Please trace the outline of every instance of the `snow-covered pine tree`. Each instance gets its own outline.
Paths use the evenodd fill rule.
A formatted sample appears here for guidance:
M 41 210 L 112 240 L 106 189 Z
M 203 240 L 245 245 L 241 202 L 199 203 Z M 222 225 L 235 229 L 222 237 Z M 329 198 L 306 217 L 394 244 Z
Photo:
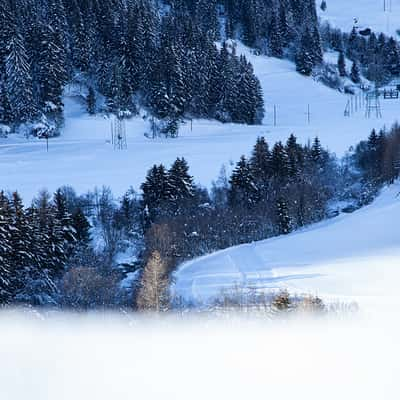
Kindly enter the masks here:
M 177 158 L 168 171 L 168 182 L 170 193 L 170 200 L 176 210 L 183 206 L 186 201 L 193 198 L 195 189 L 193 178 L 189 173 L 189 166 L 184 158 Z
M 230 203 L 233 207 L 244 206 L 249 207 L 253 205 L 257 202 L 259 193 L 255 184 L 250 164 L 244 155 L 242 156 L 236 166 L 231 175 L 229 183 L 230 183 L 229 199 Z
M 267 193 L 269 185 L 269 180 L 271 176 L 270 163 L 271 153 L 270 155 L 269 147 L 264 137 L 259 137 L 253 149 L 252 154 L 250 159 L 250 163 L 251 173 L 258 192 L 264 197 Z
M 345 77 L 347 75 L 346 70 L 346 66 L 345 59 L 343 51 L 340 51 L 339 53 L 337 65 L 338 67 L 339 74 L 341 77 Z
M 286 145 L 286 151 L 288 162 L 288 174 L 290 178 L 300 177 L 299 176 L 304 166 L 304 157 L 303 153 L 302 148 L 297 142 L 297 138 L 292 133 L 288 139 Z
M 315 64 L 315 60 L 313 56 L 313 51 L 311 47 L 313 44 L 313 40 L 312 36 L 308 27 L 306 27 L 303 33 L 300 41 L 300 45 L 295 57 L 296 69 L 299 72 L 304 75 L 311 75 L 313 68 Z
M 289 173 L 288 158 L 285 148 L 282 143 L 283 142 L 278 141 L 273 147 L 271 153 L 271 159 L 270 166 L 272 175 L 276 180 L 281 181 L 286 179 Z
M 277 14 L 274 12 L 271 19 L 269 35 L 269 48 L 271 57 L 276 57 L 281 58 L 283 55 L 283 44 L 284 40 L 282 36 L 282 29 L 280 25 L 280 21 Z
M 12 112 L 10 104 L 8 98 L 8 93 L 7 93 L 5 81 L 0 81 L 0 124 L 4 124 L 7 125 L 11 123 L 12 121 Z
M 96 112 L 96 96 L 95 91 L 91 85 L 88 90 L 88 93 L 86 97 L 86 107 L 87 111 L 90 115 L 94 115 Z
M 170 190 L 167 171 L 162 164 L 158 166 L 155 165 L 148 171 L 145 182 L 141 186 L 143 194 L 142 198 L 143 203 L 142 205 L 150 221 L 154 221 L 156 217 L 160 216 L 167 205 L 170 198 Z
M 276 206 L 277 220 L 277 225 L 278 233 L 282 235 L 283 234 L 289 234 L 292 230 L 292 223 L 287 204 L 285 200 L 282 197 L 277 200 Z
M 355 60 L 352 65 L 351 70 L 350 77 L 353 83 L 357 84 L 360 83 L 360 72 L 358 64 Z
M 4 0 L 0 2 L 0 82 L 4 77 L 6 66 L 6 59 L 9 53 L 8 47 L 10 39 L 15 35 L 16 27 L 16 23 L 15 16 L 8 0 Z
M 30 71 L 30 66 L 23 39 L 20 34 L 16 33 L 10 40 L 8 47 L 8 55 L 6 61 L 6 85 L 8 98 L 15 122 L 26 122 L 34 120 L 38 113 L 36 105 L 34 102 L 32 90 L 32 79 Z
M 85 247 L 89 245 L 91 239 L 90 234 L 90 230 L 91 226 L 88 220 L 84 214 L 82 208 L 78 207 L 72 214 L 72 225 L 75 231 L 74 236 L 75 236 L 76 242 L 79 246 L 83 246 Z
M 13 290 L 13 277 L 14 268 L 11 257 L 12 253 L 11 236 L 12 232 L 11 225 L 11 215 L 9 202 L 4 193 L 2 191 L 0 194 L 0 305 L 4 304 L 10 301 Z
M 36 61 L 37 67 L 36 83 L 39 89 L 39 93 L 41 106 L 47 113 L 55 114 L 59 114 L 63 111 L 62 95 L 64 86 L 67 81 L 67 71 L 65 50 L 58 46 L 56 42 L 61 42 L 58 38 L 59 34 L 49 25 L 47 26 L 42 26 L 41 33 L 40 47 L 36 53 L 38 57 Z

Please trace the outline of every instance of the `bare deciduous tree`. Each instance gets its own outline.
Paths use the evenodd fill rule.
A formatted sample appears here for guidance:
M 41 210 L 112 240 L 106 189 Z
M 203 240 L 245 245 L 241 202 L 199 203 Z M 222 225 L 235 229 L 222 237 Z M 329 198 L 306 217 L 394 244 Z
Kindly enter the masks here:
M 169 295 L 168 290 L 169 286 L 169 282 L 166 264 L 162 259 L 160 253 L 157 251 L 153 251 L 144 269 L 140 287 L 137 299 L 137 306 L 139 310 L 146 311 L 154 311 L 159 312 L 165 310 L 169 303 Z

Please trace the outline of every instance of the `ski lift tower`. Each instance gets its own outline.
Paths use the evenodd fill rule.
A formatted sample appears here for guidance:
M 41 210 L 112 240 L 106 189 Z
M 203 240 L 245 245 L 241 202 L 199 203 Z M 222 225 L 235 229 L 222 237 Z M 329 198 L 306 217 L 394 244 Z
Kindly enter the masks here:
M 381 108 L 379 99 L 380 93 L 377 87 L 375 87 L 375 89 L 366 93 L 366 105 L 365 118 L 369 118 L 375 113 L 376 118 L 382 118 Z
M 111 127 L 112 143 L 114 147 L 115 150 L 126 150 L 127 148 L 126 126 L 123 114 L 120 111 L 115 117 L 115 118 L 111 120 Z

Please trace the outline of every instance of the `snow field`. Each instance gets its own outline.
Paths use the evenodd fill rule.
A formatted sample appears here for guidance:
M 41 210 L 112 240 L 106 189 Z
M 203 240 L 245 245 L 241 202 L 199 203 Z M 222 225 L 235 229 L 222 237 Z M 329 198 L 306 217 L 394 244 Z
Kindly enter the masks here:
M 265 136 L 269 143 L 284 140 L 293 132 L 303 144 L 318 135 L 324 145 L 341 157 L 350 146 L 367 137 L 372 129 L 391 125 L 398 119 L 399 100 L 382 100 L 383 119 L 364 119 L 364 112 L 360 111 L 349 118 L 343 117 L 348 96 L 328 88 L 317 82 L 296 73 L 294 65 L 288 61 L 253 55 L 248 48 L 238 43 L 238 53 L 245 53 L 252 63 L 263 87 L 267 112 L 263 126 L 247 126 L 236 124 L 225 124 L 207 120 L 193 120 L 193 131 L 188 121 L 182 128 L 178 139 L 148 139 L 144 135 L 149 129 L 148 123 L 139 116 L 127 122 L 128 150 L 115 152 L 110 142 L 110 129 L 111 121 L 103 116 L 90 116 L 85 112 L 84 105 L 76 97 L 67 94 L 65 98 L 65 125 L 61 137 L 51 140 L 48 154 L 44 141 L 11 136 L 7 139 L 0 139 L 0 188 L 7 190 L 18 190 L 26 202 L 30 201 L 40 189 L 45 188 L 52 192 L 62 185 L 72 185 L 80 194 L 102 185 L 109 186 L 118 197 L 131 186 L 138 190 L 148 170 L 155 163 L 163 163 L 169 166 L 176 157 L 186 157 L 198 184 L 208 187 L 217 177 L 223 163 L 229 168 L 230 163 L 237 162 L 242 154 L 249 154 L 258 136 Z M 277 107 L 277 126 L 273 126 L 273 106 Z M 310 106 L 310 125 L 306 115 Z

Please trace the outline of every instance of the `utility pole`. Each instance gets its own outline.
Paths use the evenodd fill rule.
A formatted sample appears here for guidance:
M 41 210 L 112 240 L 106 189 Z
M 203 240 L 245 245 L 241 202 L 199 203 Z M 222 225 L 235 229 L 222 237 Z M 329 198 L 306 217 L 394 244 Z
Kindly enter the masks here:
M 277 124 L 277 108 L 275 104 L 274 106 L 274 126 L 278 125 Z

